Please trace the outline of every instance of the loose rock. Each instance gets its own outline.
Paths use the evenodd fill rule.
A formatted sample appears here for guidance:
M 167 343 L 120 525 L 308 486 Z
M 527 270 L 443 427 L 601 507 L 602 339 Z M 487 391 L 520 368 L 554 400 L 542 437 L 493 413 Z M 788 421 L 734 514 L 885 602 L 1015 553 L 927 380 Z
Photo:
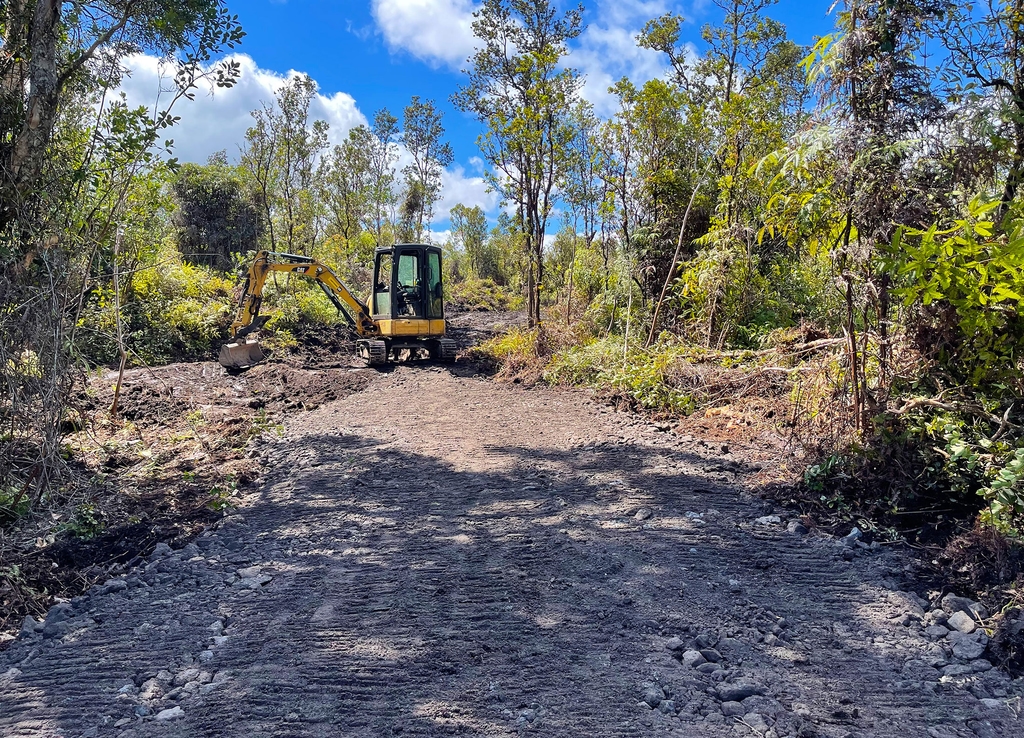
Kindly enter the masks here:
M 179 706 L 176 707 L 165 709 L 156 714 L 156 721 L 163 722 L 173 720 L 184 717 L 184 710 Z
M 976 625 L 974 619 L 964 611 L 957 611 L 948 619 L 948 626 L 962 633 L 971 633 L 976 629 Z
M 741 701 L 756 694 L 761 694 L 764 689 L 752 682 L 744 680 L 740 680 L 735 682 L 719 684 L 716 688 L 717 695 L 722 702 L 731 701 Z

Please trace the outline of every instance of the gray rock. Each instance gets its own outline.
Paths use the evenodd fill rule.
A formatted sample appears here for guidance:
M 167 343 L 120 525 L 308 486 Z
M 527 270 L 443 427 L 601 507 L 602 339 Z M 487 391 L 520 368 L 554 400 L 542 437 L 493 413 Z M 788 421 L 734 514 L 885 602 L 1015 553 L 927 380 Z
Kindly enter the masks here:
M 696 667 L 696 671 L 703 674 L 712 674 L 722 670 L 722 668 L 719 664 L 711 663 L 703 663 Z
M 748 646 L 736 638 L 727 637 L 722 639 L 717 645 L 719 651 L 727 655 L 736 656 L 748 650 Z
M 738 580 L 734 579 L 730 579 L 728 583 L 730 592 L 737 593 L 742 591 L 742 583 Z
M 754 522 L 755 525 L 763 526 L 776 525 L 781 523 L 781 518 L 776 515 L 768 515 L 757 518 Z
M 990 662 L 984 659 L 978 659 L 970 662 L 969 664 L 975 673 L 982 673 L 990 671 L 994 668 Z
M 754 712 L 755 713 L 748 713 L 743 717 L 743 721 L 751 730 L 760 735 L 764 735 L 769 731 L 770 727 L 764 717 L 758 713 Z
M 198 677 L 200 670 L 196 668 L 188 668 L 181 671 L 174 676 L 173 683 L 174 686 L 182 686 L 194 680 Z
M 649 508 L 644 507 L 639 509 L 636 513 L 634 517 L 636 521 L 642 522 L 650 519 L 653 515 L 653 511 Z
M 19 633 L 19 637 L 28 637 L 34 635 L 37 630 L 37 626 L 40 630 L 42 624 L 37 622 L 31 615 L 26 615 L 23 621 Z
M 163 722 L 178 719 L 184 716 L 184 710 L 179 706 L 175 706 L 175 707 L 162 710 L 156 716 L 156 721 Z
M 732 717 L 745 715 L 746 711 L 742 703 L 735 701 L 722 702 L 722 714 L 726 717 Z
M 945 625 L 948 620 L 948 615 L 942 609 L 933 609 L 926 614 L 922 621 L 925 626 L 936 625 Z
M 708 660 L 703 656 L 701 652 L 693 650 L 686 650 L 681 657 L 681 663 L 688 668 L 695 668 L 705 663 Z
M 709 648 L 714 648 L 718 643 L 718 636 L 715 634 L 710 632 L 706 632 L 698 635 L 694 640 L 694 642 L 698 650 Z
M 55 623 L 64 621 L 73 617 L 74 613 L 73 607 L 68 603 L 60 603 L 51 607 L 46 616 L 44 622 L 47 623 Z
M 763 688 L 753 682 L 745 680 L 738 680 L 734 682 L 725 682 L 718 685 L 715 689 L 720 700 L 724 702 L 729 701 L 741 701 L 753 695 L 763 693 Z
M 800 520 L 791 520 L 787 526 L 787 531 L 792 534 L 801 535 L 805 535 L 809 532 L 806 526 Z
M 243 579 L 252 578 L 261 574 L 261 566 L 257 565 L 239 569 L 237 571 L 238 576 Z
M 203 663 L 208 663 L 213 660 L 214 656 L 214 652 L 209 650 L 205 650 L 199 653 L 199 661 Z
M 675 651 L 683 650 L 685 645 L 684 641 L 678 637 L 672 637 L 666 642 L 665 646 L 666 650 Z
M 676 715 L 676 708 L 674 700 L 663 700 L 658 707 L 661 713 L 668 715 Z
M 722 656 L 717 650 L 713 649 L 704 649 L 699 652 L 707 662 L 718 663 L 722 661 Z
M 968 639 L 961 639 L 956 642 L 952 649 L 953 655 L 968 662 L 980 658 L 985 651 L 985 645 Z
M 146 705 L 137 705 L 134 709 L 134 714 L 139 717 L 146 717 L 151 715 L 152 713 L 151 709 Z
M 948 626 L 962 633 L 971 633 L 976 629 L 976 625 L 972 616 L 963 611 L 957 611 L 948 619 Z
M 960 612 L 971 613 L 971 609 L 976 603 L 967 598 L 958 596 L 950 592 L 942 598 L 940 602 L 942 609 L 951 615 Z
M 208 630 L 212 632 L 214 636 L 219 636 L 224 634 L 224 624 L 222 620 L 217 620 L 208 627 Z
M 774 719 L 786 712 L 784 706 L 777 701 L 769 697 L 761 695 L 753 695 L 743 700 L 742 703 L 745 713 L 749 713 L 754 712 Z
M 942 625 L 928 625 L 924 631 L 926 635 L 933 640 L 937 640 L 946 636 L 950 632 L 949 629 Z
M 956 677 L 968 675 L 973 673 L 973 669 L 969 666 L 961 664 L 951 664 L 942 668 L 943 677 Z
M 845 546 L 851 548 L 855 547 L 858 541 L 862 539 L 863 535 L 858 527 L 854 527 L 849 534 L 842 539 Z
M 994 710 L 998 710 L 1005 709 L 1007 706 L 1005 700 L 987 698 L 979 700 L 981 704 L 985 709 Z
M 651 686 L 646 689 L 642 701 L 644 702 L 652 708 L 657 708 L 660 703 L 666 698 L 664 692 L 659 686 Z
M 123 579 L 110 579 L 102 587 L 99 594 L 109 594 L 124 591 L 128 589 L 128 583 Z
M 162 670 L 157 673 L 156 678 L 159 682 L 166 683 L 170 683 L 173 679 L 173 675 L 170 671 L 166 670 Z
M 978 720 L 968 722 L 968 726 L 974 733 L 977 738 L 1001 738 L 1002 733 L 996 730 L 991 722 Z
M 60 621 L 52 622 L 48 620 L 44 624 L 42 631 L 42 637 L 47 640 L 60 638 L 67 634 L 70 629 L 70 624 L 66 621 Z

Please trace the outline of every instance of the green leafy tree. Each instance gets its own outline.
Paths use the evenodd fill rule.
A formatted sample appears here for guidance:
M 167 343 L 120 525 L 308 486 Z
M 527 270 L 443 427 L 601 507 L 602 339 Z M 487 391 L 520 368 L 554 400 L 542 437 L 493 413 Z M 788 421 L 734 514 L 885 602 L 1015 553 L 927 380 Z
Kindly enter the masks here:
M 410 227 L 409 240 L 418 242 L 422 240 L 425 228 L 432 221 L 434 206 L 440 198 L 442 186 L 441 173 L 453 161 L 453 153 L 450 144 L 443 140 L 444 132 L 441 113 L 437 111 L 432 100 L 420 101 L 419 96 L 414 96 L 404 112 L 404 124 L 401 139 L 413 160 L 403 171 L 406 183 L 406 214 Z
M 394 241 L 395 208 L 397 201 L 395 190 L 396 173 L 395 166 L 399 156 L 398 145 L 398 119 L 384 107 L 374 114 L 372 129 L 372 137 L 368 139 L 370 166 L 369 212 L 368 210 L 369 228 L 373 233 L 378 245 L 386 245 Z
M 65 467 L 60 455 L 61 429 L 72 388 L 77 325 L 89 293 L 110 278 L 100 262 L 110 263 L 135 180 L 151 168 L 169 143 L 159 137 L 174 121 L 172 106 L 206 81 L 223 87 L 232 84 L 239 70 L 233 61 L 211 64 L 215 56 L 237 44 L 244 34 L 221 0 L 164 0 L 148 2 L 17 0 L 0 5 L 0 34 L 4 39 L 0 63 L 0 376 L 7 400 L 0 415 L 0 486 L 12 484 L 25 499 L 35 499 L 59 480 Z M 143 51 L 161 54 L 171 71 L 155 108 L 130 109 L 119 96 L 111 94 L 126 72 L 129 55 Z
M 496 250 L 496 244 L 488 239 L 488 227 L 486 215 L 478 205 L 471 208 L 458 204 L 450 210 L 451 237 L 454 244 L 462 250 L 468 262 L 470 273 L 476 278 L 493 280 L 499 284 L 503 282 L 500 268 L 499 255 Z
M 328 124 L 320 120 L 310 121 L 310 107 L 317 90 L 316 83 L 307 75 L 295 75 L 278 91 L 274 105 L 267 104 L 252 113 L 254 125 L 247 130 L 242 162 L 258 188 L 268 226 L 270 245 L 273 250 L 284 248 L 287 252 L 309 254 L 319 239 L 319 214 L 317 210 L 317 166 L 321 154 L 327 147 Z
M 243 178 L 237 170 L 227 164 L 226 156 L 213 156 L 207 165 L 184 164 L 173 181 L 172 188 L 177 207 L 174 217 L 179 251 L 187 261 L 226 270 L 232 267 L 236 256 L 257 248 L 261 230 L 260 211 Z
M 358 237 L 371 211 L 371 154 L 374 145 L 373 134 L 367 126 L 360 125 L 350 130 L 349 135 L 343 143 L 335 146 L 326 161 L 321 179 L 320 195 L 323 200 L 328 219 L 328 235 L 339 235 L 348 241 Z
M 452 99 L 459 108 L 475 115 L 487 129 L 479 140 L 480 149 L 491 168 L 487 176 L 491 187 L 515 208 L 516 227 L 522 234 L 529 259 L 527 278 L 529 323 L 533 328 L 541 323 L 541 295 L 544 277 L 544 237 L 556 194 L 556 185 L 565 166 L 565 151 L 574 134 L 568 116 L 579 89 L 578 73 L 562 64 L 568 52 L 566 43 L 579 35 L 582 28 L 582 8 L 559 12 L 556 3 L 546 0 L 486 0 L 476 13 L 472 30 L 481 44 L 469 60 L 468 81 Z

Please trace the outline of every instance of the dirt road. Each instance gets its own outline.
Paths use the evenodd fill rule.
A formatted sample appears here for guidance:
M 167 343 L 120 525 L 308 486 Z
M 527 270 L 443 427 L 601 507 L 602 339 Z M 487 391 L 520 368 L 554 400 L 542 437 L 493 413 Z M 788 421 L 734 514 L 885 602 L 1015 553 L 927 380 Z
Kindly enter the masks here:
M 366 389 L 292 418 L 281 437 L 267 440 L 261 452 L 267 474 L 258 492 L 219 526 L 180 551 L 158 548 L 149 565 L 53 611 L 0 656 L 0 734 L 7 736 L 595 736 L 1020 736 L 1024 731 L 1017 716 L 1024 685 L 989 667 L 983 634 L 950 634 L 942 624 L 948 615 L 900 590 L 905 562 L 896 555 L 793 531 L 739 490 L 744 463 L 696 441 L 682 441 L 629 416 L 601 408 L 581 393 L 504 386 L 440 368 L 403 368 L 375 376 Z

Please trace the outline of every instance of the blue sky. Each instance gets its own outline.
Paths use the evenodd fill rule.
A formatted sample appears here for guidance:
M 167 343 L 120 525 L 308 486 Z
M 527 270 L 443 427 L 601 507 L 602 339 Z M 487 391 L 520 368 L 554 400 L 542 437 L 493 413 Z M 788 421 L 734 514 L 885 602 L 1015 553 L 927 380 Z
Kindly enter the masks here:
M 209 154 L 224 148 L 235 159 L 252 109 L 273 98 L 274 91 L 292 70 L 309 74 L 319 85 L 321 94 L 312 108 L 315 115 L 330 122 L 334 139 L 340 139 L 350 127 L 366 121 L 382 106 L 399 116 L 412 95 L 435 99 L 445 114 L 444 122 L 457 159 L 445 177 L 445 195 L 435 227 L 444 228 L 447 209 L 457 202 L 482 205 L 493 215 L 497 204 L 485 191 L 475 142 L 479 124 L 453 108 L 447 100 L 462 81 L 460 70 L 473 45 L 470 25 L 474 0 L 227 0 L 231 11 L 238 14 L 247 35 L 238 52 L 244 76 L 234 89 L 201 96 L 174 109 L 183 122 L 172 134 L 181 160 L 204 161 Z M 583 72 L 587 81 L 584 94 L 603 115 L 613 112 L 606 86 L 625 74 L 638 83 L 665 73 L 666 64 L 659 54 L 635 48 L 634 38 L 646 20 L 670 11 L 685 16 L 684 40 L 701 50 L 700 27 L 721 21 L 721 11 L 709 0 L 586 0 L 584 18 L 588 28 L 573 45 L 567 63 Z M 785 24 L 792 40 L 805 44 L 832 30 L 834 19 L 826 15 L 831 2 L 782 0 L 766 13 Z M 139 57 L 132 62 L 133 76 L 122 86 L 133 104 L 151 104 L 158 88 L 159 62 L 153 57 Z

